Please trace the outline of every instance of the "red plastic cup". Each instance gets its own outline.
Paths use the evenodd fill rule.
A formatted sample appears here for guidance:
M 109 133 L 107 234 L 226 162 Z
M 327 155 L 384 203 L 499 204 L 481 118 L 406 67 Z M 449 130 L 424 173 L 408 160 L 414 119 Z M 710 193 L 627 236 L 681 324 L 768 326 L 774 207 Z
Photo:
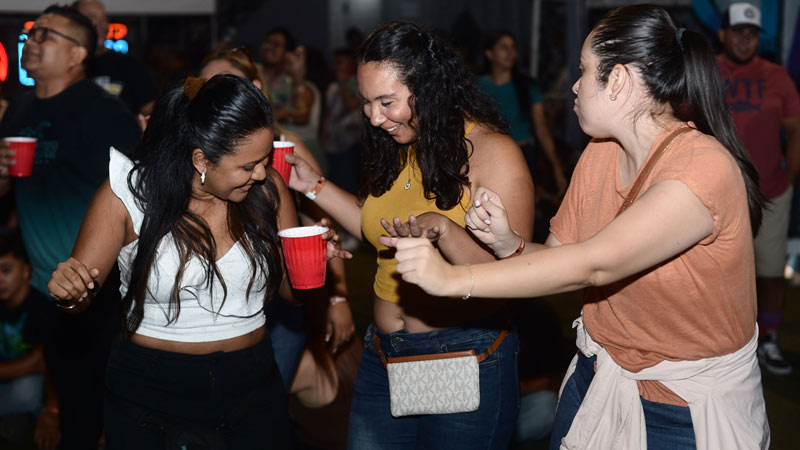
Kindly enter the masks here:
M 8 163 L 9 175 L 13 177 L 27 177 L 31 176 L 33 167 L 37 139 L 29 137 L 7 137 L 5 140 L 9 149 L 12 154 L 7 155 Z
M 281 239 L 284 256 L 291 284 L 296 289 L 309 289 L 321 287 L 325 284 L 327 256 L 326 245 L 322 238 L 322 234 L 328 231 L 328 227 L 314 226 L 298 227 L 283 230 L 278 233 Z
M 281 175 L 281 176 L 288 187 L 291 171 L 291 165 L 285 161 L 284 154 L 293 154 L 294 152 L 295 143 L 286 141 L 274 141 L 273 144 L 272 165 Z

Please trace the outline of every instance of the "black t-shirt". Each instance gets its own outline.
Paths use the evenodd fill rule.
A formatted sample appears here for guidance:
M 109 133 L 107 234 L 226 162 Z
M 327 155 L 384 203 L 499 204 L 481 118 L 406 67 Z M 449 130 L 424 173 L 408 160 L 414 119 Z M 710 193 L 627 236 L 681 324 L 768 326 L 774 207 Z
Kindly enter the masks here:
M 35 289 L 31 289 L 29 294 L 20 306 L 13 309 L 7 309 L 4 304 L 0 303 L 0 362 L 10 361 L 25 355 L 42 343 L 49 332 L 53 330 L 57 312 L 53 303 Z
M 118 96 L 134 115 L 139 111 L 142 106 L 156 97 L 156 88 L 145 66 L 133 57 L 113 51 L 107 51 L 93 60 L 90 78 L 112 95 Z
M 36 152 L 32 176 L 13 180 L 20 226 L 28 255 L 33 267 L 32 285 L 42 293 L 47 293 L 46 285 L 57 265 L 69 257 L 90 200 L 108 176 L 109 148 L 113 146 L 124 152 L 130 151 L 138 142 L 141 132 L 136 122 L 119 99 L 115 98 L 91 81 L 84 78 L 53 97 L 39 100 L 32 90 L 13 99 L 0 124 L 0 137 L 13 136 L 37 137 Z

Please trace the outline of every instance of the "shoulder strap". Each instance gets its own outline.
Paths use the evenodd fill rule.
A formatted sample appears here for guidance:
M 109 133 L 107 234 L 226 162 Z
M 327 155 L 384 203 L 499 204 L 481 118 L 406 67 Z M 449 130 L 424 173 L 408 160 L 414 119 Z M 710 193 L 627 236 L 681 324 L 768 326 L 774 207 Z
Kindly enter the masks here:
M 645 181 L 662 155 L 664 154 L 674 140 L 680 135 L 693 129 L 688 126 L 682 126 L 671 133 L 667 138 L 663 140 L 660 146 L 656 149 L 651 157 L 637 175 L 633 185 L 618 211 L 616 215 L 617 217 L 628 208 L 636 199 Z

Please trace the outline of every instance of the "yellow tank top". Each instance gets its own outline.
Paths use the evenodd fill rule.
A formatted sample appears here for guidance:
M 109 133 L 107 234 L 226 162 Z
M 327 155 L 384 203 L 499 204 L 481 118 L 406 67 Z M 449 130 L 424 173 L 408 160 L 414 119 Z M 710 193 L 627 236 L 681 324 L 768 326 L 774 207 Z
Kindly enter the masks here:
M 463 193 L 459 204 L 447 211 L 439 209 L 433 200 L 425 199 L 421 171 L 417 166 L 413 148 L 409 152 L 407 163 L 389 190 L 379 197 L 368 196 L 362 208 L 361 225 L 363 236 L 377 249 L 377 270 L 373 286 L 375 294 L 382 299 L 395 303 L 399 303 L 401 286 L 405 284 L 396 270 L 397 261 L 394 257 L 394 252 L 379 242 L 378 237 L 388 235 L 380 222 L 381 217 L 391 222 L 394 217 L 398 217 L 405 223 L 410 215 L 419 215 L 426 212 L 437 212 L 447 217 L 460 226 L 465 226 L 465 215 L 472 202 L 468 191 Z M 465 135 L 471 131 L 475 124 L 471 123 L 465 128 Z

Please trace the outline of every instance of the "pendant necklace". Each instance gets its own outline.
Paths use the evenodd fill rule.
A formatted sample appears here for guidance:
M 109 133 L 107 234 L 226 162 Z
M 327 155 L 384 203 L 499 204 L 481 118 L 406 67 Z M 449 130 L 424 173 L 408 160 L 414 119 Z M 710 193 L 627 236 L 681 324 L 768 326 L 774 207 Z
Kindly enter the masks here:
M 404 186 L 404 190 L 409 190 L 411 186 L 411 178 L 413 169 L 413 165 L 411 161 L 409 161 L 409 169 L 408 180 L 406 184 Z

